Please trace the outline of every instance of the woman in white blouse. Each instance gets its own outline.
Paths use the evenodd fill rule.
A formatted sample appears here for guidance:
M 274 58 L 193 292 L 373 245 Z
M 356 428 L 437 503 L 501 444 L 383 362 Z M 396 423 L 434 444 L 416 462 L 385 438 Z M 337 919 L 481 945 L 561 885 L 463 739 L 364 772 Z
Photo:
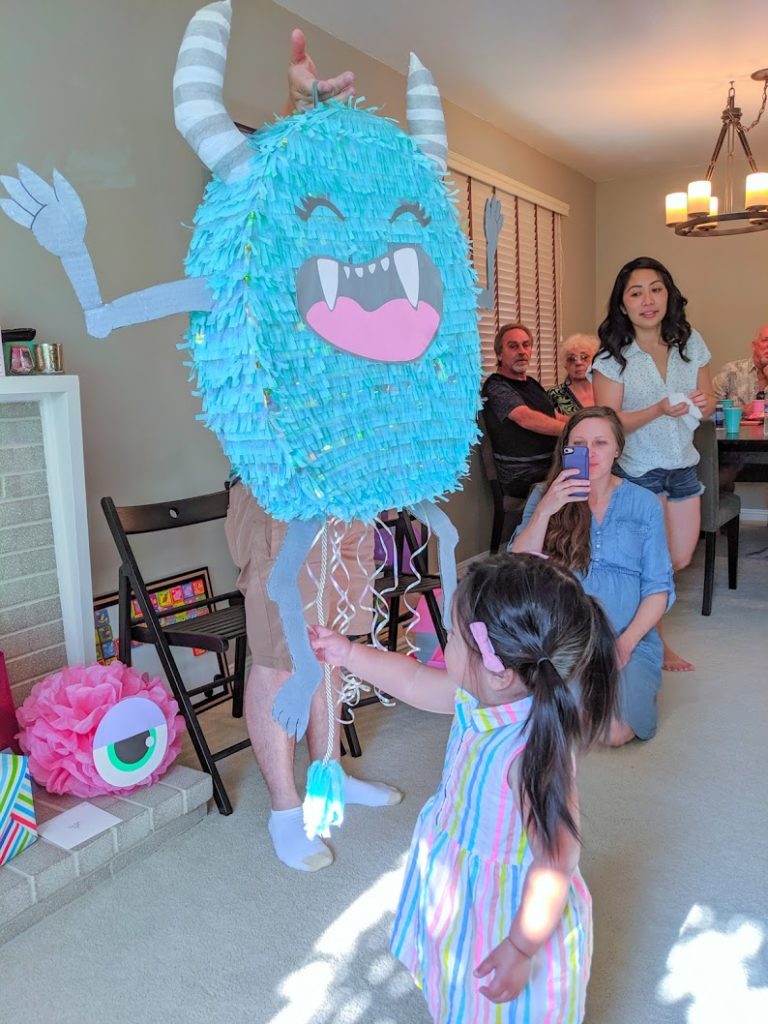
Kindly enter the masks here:
M 641 256 L 625 265 L 618 274 L 608 304 L 608 314 L 598 330 L 601 346 L 592 366 L 595 403 L 613 408 L 618 413 L 628 438 L 618 466 L 621 475 L 657 494 L 663 503 L 668 543 L 674 569 L 688 566 L 699 536 L 701 487 L 695 468 L 700 458 L 692 440 L 697 420 L 691 415 L 688 401 L 670 401 L 670 396 L 681 393 L 707 418 L 714 412 L 715 402 L 709 368 L 710 354 L 700 334 L 692 329 L 685 316 L 686 301 L 665 266 L 653 259 Z M 694 666 L 664 644 L 664 668 L 673 671 L 691 671 Z

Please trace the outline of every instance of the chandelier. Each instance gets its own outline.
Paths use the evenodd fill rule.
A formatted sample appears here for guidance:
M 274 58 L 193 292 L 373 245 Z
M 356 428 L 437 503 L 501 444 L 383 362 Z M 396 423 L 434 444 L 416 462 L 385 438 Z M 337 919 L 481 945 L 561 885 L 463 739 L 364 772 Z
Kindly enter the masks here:
M 726 106 L 722 113 L 722 125 L 704 179 L 690 182 L 687 191 L 670 193 L 666 197 L 666 225 L 674 228 L 676 234 L 688 237 L 703 237 L 740 234 L 768 229 L 768 173 L 760 172 L 752 154 L 746 134 L 758 124 L 765 109 L 768 90 L 768 68 L 753 72 L 751 78 L 764 83 L 761 107 L 755 120 L 745 128 L 741 123 L 741 109 L 735 105 L 734 82 L 730 83 Z M 737 141 L 741 145 L 752 173 L 746 176 L 744 209 L 734 211 L 733 194 L 733 167 Z M 727 164 L 726 168 L 723 212 L 719 212 L 718 197 L 711 194 L 712 177 L 724 143 L 726 147 Z

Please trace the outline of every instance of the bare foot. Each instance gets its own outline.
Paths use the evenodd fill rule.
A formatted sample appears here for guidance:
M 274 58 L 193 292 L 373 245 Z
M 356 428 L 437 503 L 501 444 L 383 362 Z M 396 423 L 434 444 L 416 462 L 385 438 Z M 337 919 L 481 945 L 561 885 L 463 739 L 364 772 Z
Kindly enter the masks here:
M 695 670 L 695 665 L 684 659 L 665 644 L 664 646 L 663 667 L 663 671 L 678 672 L 689 672 Z

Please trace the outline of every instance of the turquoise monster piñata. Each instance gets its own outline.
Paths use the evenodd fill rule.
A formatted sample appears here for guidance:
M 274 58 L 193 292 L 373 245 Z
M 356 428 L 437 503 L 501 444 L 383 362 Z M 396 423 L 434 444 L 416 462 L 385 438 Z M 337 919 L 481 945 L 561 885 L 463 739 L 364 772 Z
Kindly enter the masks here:
M 200 10 L 188 24 L 173 77 L 176 125 L 213 174 L 197 214 L 183 279 L 103 304 L 84 240 L 86 217 L 78 195 L 56 171 L 52 186 L 22 166 L 18 178 L 2 178 L 11 198 L 1 201 L 7 215 L 34 232 L 40 244 L 60 257 L 84 309 L 89 333 L 102 338 L 116 328 L 184 311 L 191 313 L 186 343 L 202 404 L 202 419 L 217 436 L 235 472 L 270 514 L 291 524 L 268 587 L 279 606 L 295 669 L 276 698 L 273 714 L 291 736 L 302 737 L 307 725 L 310 701 L 323 673 L 309 646 L 296 575 L 327 519 L 374 521 L 383 508 L 409 508 L 438 535 L 447 619 L 455 576 L 453 527 L 435 503 L 457 488 L 476 435 L 480 372 L 476 282 L 454 204 L 444 182 L 448 146 L 439 95 L 429 72 L 412 56 L 408 84 L 408 135 L 393 121 L 351 102 L 318 104 L 309 112 L 282 119 L 249 136 L 235 126 L 221 102 L 231 18 L 230 0 L 221 0 Z M 492 268 L 500 224 L 498 205 L 486 209 L 487 266 Z

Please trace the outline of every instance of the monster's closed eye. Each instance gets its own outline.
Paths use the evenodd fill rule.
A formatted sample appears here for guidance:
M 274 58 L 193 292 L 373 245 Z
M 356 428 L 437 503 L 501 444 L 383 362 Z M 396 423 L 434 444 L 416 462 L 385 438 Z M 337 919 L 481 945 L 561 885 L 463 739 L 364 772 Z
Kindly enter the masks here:
M 121 701 L 109 710 L 102 720 L 95 734 L 93 744 L 93 756 L 94 764 L 101 778 L 111 786 L 120 787 L 134 786 L 155 771 L 165 755 L 168 741 L 166 720 L 159 706 L 147 698 L 133 697 Z
M 311 196 L 305 196 L 301 201 L 301 205 L 294 207 L 295 211 L 302 220 L 308 220 L 315 209 L 319 207 L 324 207 L 330 210 L 341 220 L 346 220 L 345 216 L 328 198 L 320 196 L 315 197 Z
M 417 203 L 413 202 L 404 202 L 397 207 L 390 218 L 390 223 L 394 223 L 397 219 L 407 213 L 412 214 L 424 228 L 431 222 L 431 218 L 427 215 L 424 207 Z

